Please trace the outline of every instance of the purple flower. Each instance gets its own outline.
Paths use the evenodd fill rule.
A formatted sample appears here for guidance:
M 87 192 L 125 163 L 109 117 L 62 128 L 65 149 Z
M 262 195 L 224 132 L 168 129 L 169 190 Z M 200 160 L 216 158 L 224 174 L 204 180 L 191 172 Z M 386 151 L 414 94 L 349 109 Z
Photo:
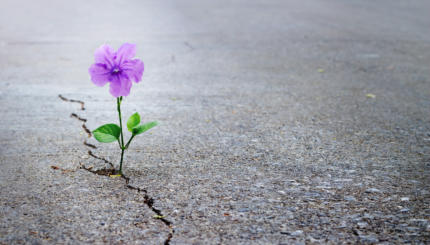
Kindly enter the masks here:
M 125 96 L 129 95 L 132 84 L 132 80 L 137 83 L 141 81 L 142 76 L 144 69 L 144 65 L 142 61 L 138 59 L 131 59 L 135 56 L 136 50 L 136 44 L 124 43 L 116 52 L 108 45 L 103 45 L 95 51 L 95 63 L 88 69 L 93 83 L 98 86 L 103 86 L 109 82 L 110 84 L 110 93 L 115 97 Z

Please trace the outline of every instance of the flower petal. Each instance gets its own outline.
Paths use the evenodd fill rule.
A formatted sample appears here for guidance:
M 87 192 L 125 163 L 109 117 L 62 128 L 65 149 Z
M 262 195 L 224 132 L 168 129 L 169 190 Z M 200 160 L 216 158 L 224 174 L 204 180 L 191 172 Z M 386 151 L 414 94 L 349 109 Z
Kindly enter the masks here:
M 118 50 L 116 54 L 118 60 L 118 64 L 120 64 L 134 57 L 136 53 L 136 44 L 124 43 Z
M 121 66 L 122 71 L 129 77 L 134 81 L 137 83 L 141 81 L 144 70 L 144 64 L 141 60 L 137 59 L 133 59 L 135 60 L 130 60 L 123 63 Z
M 107 69 L 107 65 L 99 63 L 98 63 L 91 65 L 91 67 L 89 69 L 90 76 L 93 83 L 98 86 L 104 86 L 108 81 L 109 83 L 110 72 L 108 68 Z
M 126 76 L 122 75 L 116 75 L 111 77 L 110 88 L 110 92 L 114 97 L 127 96 L 129 95 L 132 84 L 131 80 Z
M 95 62 L 105 64 L 109 66 L 108 68 L 110 68 L 113 66 L 114 62 L 113 62 L 115 54 L 115 52 L 110 46 L 105 44 L 106 45 L 103 45 L 96 50 L 94 55 L 95 57 Z

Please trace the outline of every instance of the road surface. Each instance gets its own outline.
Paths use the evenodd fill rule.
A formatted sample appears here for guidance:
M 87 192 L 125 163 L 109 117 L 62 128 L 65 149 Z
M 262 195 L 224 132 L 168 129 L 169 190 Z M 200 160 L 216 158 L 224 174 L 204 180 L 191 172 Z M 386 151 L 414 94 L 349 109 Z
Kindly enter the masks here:
M 286 244 L 355 242 L 364 243 L 428 243 L 430 239 L 430 20 L 428 1 L 346 1 L 338 0 L 280 1 L 200 1 L 46 1 L 2 0 L 0 11 L 0 137 L 2 144 L 0 148 L 0 243 L 15 243 L 234 244 Z M 137 43 L 137 56 L 145 62 L 144 82 L 133 85 L 131 94 L 123 102 L 124 118 L 138 110 L 144 121 L 158 120 L 160 125 L 135 140 L 125 156 L 125 173 L 129 180 L 94 174 L 120 161 L 117 145 L 103 145 L 88 137 L 83 125 L 91 131 L 102 124 L 117 121 L 115 100 L 105 88 L 96 87 L 90 81 L 87 69 L 93 62 L 93 51 L 105 42 L 117 48 L 124 42 Z

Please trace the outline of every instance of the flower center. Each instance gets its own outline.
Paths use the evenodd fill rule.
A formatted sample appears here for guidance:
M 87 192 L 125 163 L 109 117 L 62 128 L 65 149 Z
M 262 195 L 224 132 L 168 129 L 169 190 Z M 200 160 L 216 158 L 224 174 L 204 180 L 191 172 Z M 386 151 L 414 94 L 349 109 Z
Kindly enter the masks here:
M 120 72 L 120 69 L 117 67 L 116 67 L 112 70 L 113 74 L 114 72 L 115 74 Z

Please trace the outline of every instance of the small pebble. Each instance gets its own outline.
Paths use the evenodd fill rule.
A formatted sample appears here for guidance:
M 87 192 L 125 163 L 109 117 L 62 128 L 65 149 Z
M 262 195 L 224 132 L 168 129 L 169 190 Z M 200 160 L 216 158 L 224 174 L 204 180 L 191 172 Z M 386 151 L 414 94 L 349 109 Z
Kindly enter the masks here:
M 430 221 L 429 221 L 425 219 L 410 219 L 409 222 L 410 223 L 418 226 L 425 227 Z
M 418 232 L 420 229 L 417 227 L 408 227 L 406 228 L 408 232 Z
M 303 235 L 303 231 L 301 230 L 297 230 L 293 232 L 290 234 L 293 236 L 302 236 Z
M 368 223 L 366 222 L 361 222 L 357 223 L 358 227 L 362 229 L 367 227 L 368 225 Z
M 360 235 L 359 237 L 361 242 L 364 243 L 375 243 L 379 242 L 379 239 L 374 235 Z
M 352 196 L 346 196 L 345 195 L 344 200 L 349 201 L 356 201 L 356 198 Z
M 374 188 L 370 188 L 365 191 L 367 193 L 380 193 L 382 192 L 378 189 Z
M 306 239 L 309 240 L 310 243 L 313 244 L 319 244 L 320 242 L 320 240 L 316 239 L 311 236 L 307 236 Z
M 347 223 L 344 221 L 343 220 L 337 228 L 346 228 L 347 227 Z

